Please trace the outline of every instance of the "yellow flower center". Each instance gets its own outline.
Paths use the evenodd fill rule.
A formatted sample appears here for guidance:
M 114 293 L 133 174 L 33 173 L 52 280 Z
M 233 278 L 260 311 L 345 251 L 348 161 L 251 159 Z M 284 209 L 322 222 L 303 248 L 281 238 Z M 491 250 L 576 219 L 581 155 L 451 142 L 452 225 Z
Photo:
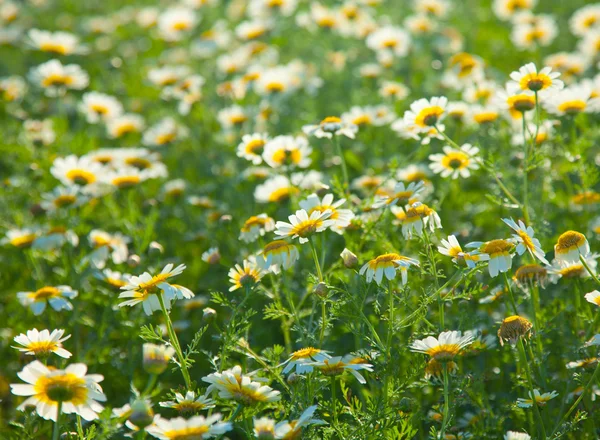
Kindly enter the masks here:
M 76 184 L 81 185 L 87 185 L 96 182 L 96 176 L 92 173 L 86 170 L 78 169 L 72 169 L 67 172 L 66 175 L 67 178 Z
M 101 104 L 92 104 L 90 107 L 91 110 L 100 115 L 105 115 L 109 112 L 109 108 L 105 105 Z
M 366 114 L 357 117 L 352 120 L 352 123 L 358 126 L 365 125 L 369 125 L 373 122 L 370 116 Z
M 549 76 L 545 74 L 535 73 L 529 73 L 520 78 L 519 85 L 522 90 L 528 90 L 537 91 L 545 89 L 552 85 L 552 80 Z
M 511 96 L 506 100 L 511 109 L 521 112 L 532 110 L 535 106 L 535 97 L 528 95 L 514 95 L 516 96 Z
M 415 124 L 420 127 L 433 126 L 436 124 L 440 117 L 444 113 L 444 109 L 438 106 L 431 106 L 420 111 L 417 115 L 415 119 Z
M 58 346 L 57 342 L 49 341 L 39 341 L 37 342 L 33 342 L 29 343 L 26 347 L 28 350 L 33 352 L 37 355 L 42 355 L 50 353 L 54 351 Z
M 261 154 L 265 144 L 265 141 L 261 139 L 253 139 L 248 142 L 245 147 L 245 152 L 259 155 Z
M 321 350 L 313 347 L 307 347 L 296 351 L 292 353 L 291 357 L 295 360 L 300 359 L 311 358 L 315 355 L 321 352 Z
M 176 31 L 182 31 L 186 30 L 190 28 L 190 23 L 186 21 L 181 21 L 177 22 L 174 22 L 172 26 L 172 29 Z
M 269 201 L 272 202 L 279 202 L 287 199 L 290 195 L 291 194 L 297 191 L 295 188 L 291 187 L 285 187 L 283 188 L 279 188 L 273 191 L 269 196 Z
M 205 438 L 205 434 L 209 432 L 209 426 L 199 426 L 197 427 L 189 427 L 181 429 L 173 430 L 168 431 L 164 432 L 164 436 L 170 440 L 200 440 Z
M 50 42 L 45 42 L 41 44 L 40 44 L 39 48 L 41 51 L 54 53 L 62 55 L 66 55 L 68 50 L 67 50 L 66 46 L 63 45 L 59 43 L 48 41 Z
M 475 114 L 473 118 L 476 122 L 480 124 L 489 123 L 495 121 L 498 117 L 498 113 L 494 111 L 486 111 L 488 112 L 483 112 Z
M 247 117 L 246 116 L 242 114 L 237 114 L 239 115 L 231 115 L 230 118 L 230 122 L 235 125 L 239 125 L 243 123 L 247 120 Z
M 557 107 L 560 112 L 568 114 L 575 114 L 583 112 L 586 108 L 587 104 L 582 100 L 571 100 L 560 103 Z
M 115 132 L 114 133 L 116 137 L 120 137 L 126 134 L 130 133 L 137 132 L 137 128 L 135 124 L 131 122 L 124 122 L 126 123 L 122 123 L 115 128 Z
M 158 135 L 156 138 L 156 143 L 160 145 L 163 145 L 171 142 L 175 140 L 176 138 L 176 133 L 174 132 L 169 132 L 171 133 L 166 133 Z
M 35 396 L 45 403 L 53 405 L 60 401 L 65 402 L 69 402 L 75 405 L 83 405 L 87 400 L 88 396 L 88 392 L 84 379 L 70 373 L 65 373 L 57 375 L 41 376 L 34 385 Z
M 461 349 L 460 345 L 456 344 L 442 344 L 428 349 L 426 353 L 433 358 L 439 361 L 445 361 L 453 359 L 460 351 Z
M 76 196 L 72 195 L 61 195 L 57 197 L 56 197 L 53 202 L 55 206 L 59 208 L 62 207 L 68 206 L 76 202 Z
M 584 235 L 576 231 L 567 231 L 560 236 L 556 245 L 555 246 L 555 252 L 558 254 L 565 253 L 573 249 L 575 249 L 585 244 L 586 239 Z
M 501 239 L 495 239 L 497 240 L 492 240 L 486 243 L 481 247 L 481 251 L 486 254 L 490 255 L 490 257 L 501 255 L 507 255 L 511 251 L 514 246 L 513 244 L 505 240 Z
M 59 297 L 61 293 L 59 289 L 55 287 L 46 286 L 46 287 L 41 288 L 36 291 L 29 294 L 29 297 L 33 299 L 35 302 L 44 301 L 50 298 L 55 297 Z
M 60 86 L 68 86 L 73 83 L 74 79 L 70 76 L 58 74 L 51 74 L 43 79 L 41 83 L 43 87 Z
M 284 84 L 280 82 L 272 82 L 270 83 L 269 83 L 265 86 L 266 90 L 272 93 L 284 92 L 285 88 Z
M 151 163 L 149 160 L 138 157 L 133 157 L 125 159 L 125 163 L 139 169 L 146 169 L 151 167 Z
M 468 155 L 462 152 L 458 151 L 454 151 L 445 155 L 442 159 L 441 164 L 446 168 L 454 170 L 458 170 L 466 168 L 470 164 L 470 159 Z
M 167 279 L 170 277 L 170 273 L 163 273 L 165 274 L 160 274 L 153 276 L 151 280 L 147 282 L 143 283 L 140 283 L 139 288 L 140 290 L 149 291 L 155 289 L 157 285 L 162 283 Z
M 35 240 L 36 236 L 36 234 L 30 233 L 28 234 L 27 234 L 12 238 L 10 241 L 11 245 L 15 246 L 16 247 L 24 247 L 30 245 Z
M 131 175 L 133 176 L 122 176 L 116 177 L 112 179 L 111 183 L 119 188 L 129 188 L 134 186 L 140 183 L 141 179 L 140 177 L 136 175 Z
M 312 220 L 310 219 L 305 221 L 301 222 L 294 226 L 290 234 L 291 235 L 297 235 L 304 238 L 309 236 L 315 233 L 323 224 L 323 220 L 319 219 Z

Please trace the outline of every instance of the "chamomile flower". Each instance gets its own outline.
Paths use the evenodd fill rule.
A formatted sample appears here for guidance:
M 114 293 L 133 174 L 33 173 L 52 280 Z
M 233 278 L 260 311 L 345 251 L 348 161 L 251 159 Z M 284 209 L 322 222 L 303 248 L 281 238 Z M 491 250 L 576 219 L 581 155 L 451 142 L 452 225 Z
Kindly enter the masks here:
M 306 138 L 299 136 L 295 137 L 291 136 L 277 136 L 266 143 L 262 156 L 265 162 L 273 168 L 288 167 L 293 167 L 306 168 L 312 163 L 310 157 L 312 150 Z
M 558 393 L 555 391 L 550 392 L 541 394 L 539 390 L 535 389 L 533 395 L 529 394 L 529 398 L 517 398 L 517 406 L 521 408 L 531 408 L 535 402 L 539 406 L 545 406 L 548 401 L 558 396 Z
M 427 133 L 431 128 L 436 126 L 443 119 L 448 99 L 445 97 L 434 97 L 429 100 L 422 98 L 412 103 L 409 110 L 404 113 L 403 121 L 410 126 L 415 126 L 417 131 L 423 133 Z
M 262 269 L 257 266 L 255 258 L 251 256 L 249 259 L 243 261 L 243 265 L 236 264 L 233 268 L 230 269 L 228 275 L 230 279 L 231 286 L 229 291 L 234 291 L 241 288 L 250 289 L 259 282 L 265 273 Z
M 588 113 L 594 111 L 597 106 L 595 100 L 591 99 L 591 91 L 590 87 L 574 85 L 554 92 L 545 99 L 544 104 L 547 111 L 553 115 L 562 116 L 568 115 L 573 116 L 582 113 Z
M 256 257 L 257 265 L 264 270 L 269 270 L 277 273 L 281 266 L 284 270 L 289 268 L 299 259 L 299 253 L 296 246 L 283 240 L 276 240 L 267 244 L 259 253 Z
M 443 255 L 452 257 L 452 262 L 456 263 L 460 260 L 463 253 L 463 251 L 457 239 L 454 235 L 450 235 L 445 239 L 441 240 L 442 245 L 438 247 L 438 251 Z
M 174 143 L 179 140 L 187 137 L 188 133 L 187 128 L 179 124 L 171 117 L 164 118 L 144 132 L 142 143 L 148 146 L 155 146 L 159 147 Z
M 461 353 L 463 349 L 472 343 L 474 339 L 472 333 L 465 333 L 464 335 L 459 331 L 449 331 L 440 333 L 438 337 L 430 336 L 424 339 L 414 341 L 409 347 L 411 351 L 426 354 L 432 358 L 440 362 L 452 361 L 455 357 Z
M 179 41 L 190 31 L 196 26 L 198 20 L 194 11 L 185 7 L 180 6 L 176 6 L 166 9 L 158 18 L 158 28 L 162 37 L 163 38 L 168 41 Z
M 218 247 L 212 247 L 203 252 L 203 253 L 201 257 L 203 261 L 209 264 L 214 265 L 218 264 L 220 262 L 221 258 L 220 252 Z
M 242 126 L 248 119 L 245 109 L 238 105 L 234 105 L 229 107 L 221 109 L 217 114 L 217 118 L 223 130 L 230 130 Z
M 590 357 L 592 358 L 588 358 L 575 361 L 572 361 L 566 364 L 566 368 L 568 369 L 583 368 L 583 369 L 595 367 L 598 363 L 600 359 L 596 357 Z
M 402 230 L 403 236 L 407 239 L 413 238 L 412 237 L 413 232 L 418 235 L 422 235 L 424 227 L 428 227 L 432 232 L 437 228 L 441 228 L 441 221 L 438 214 L 433 209 L 421 202 L 416 202 L 406 206 L 406 209 L 402 209 L 401 207 L 393 206 L 391 208 L 393 214 L 395 215 L 396 221 L 402 225 Z
M 56 138 L 56 134 L 53 128 L 53 123 L 51 119 L 38 120 L 28 119 L 23 124 L 25 138 L 34 144 L 47 146 L 55 142 Z M 2 87 L 0 86 L 0 92 Z
M 548 268 L 536 264 L 528 264 L 519 267 L 515 272 L 513 279 L 518 286 L 527 292 L 530 287 L 538 285 L 543 288 L 545 288 L 548 277 Z
M 504 345 L 504 341 L 508 341 L 512 344 L 514 344 L 521 338 L 529 338 L 531 335 L 531 331 L 533 326 L 528 319 L 517 315 L 513 315 L 504 319 L 501 324 L 497 334 L 501 345 Z
M 30 29 L 28 33 L 29 44 L 34 48 L 43 52 L 52 53 L 56 55 L 68 55 L 85 52 L 85 48 L 79 45 L 79 39 L 76 35 L 66 32 L 52 32 L 36 29 Z
M 515 71 L 510 74 L 511 84 L 517 87 L 521 90 L 528 90 L 533 92 L 548 91 L 554 91 L 562 89 L 564 87 L 564 83 L 557 78 L 561 77 L 559 72 L 553 72 L 551 67 L 545 67 L 538 71 L 538 70 L 534 63 L 528 63 L 520 68 L 518 71 Z
M 398 82 L 388 81 L 383 81 L 379 89 L 379 95 L 385 98 L 392 98 L 396 100 L 402 100 L 406 98 L 409 94 L 409 89 L 403 84 Z
M 590 4 L 576 10 L 573 14 L 569 22 L 571 32 L 575 35 L 580 37 L 584 36 L 592 30 L 600 28 L 600 4 Z
M 549 264 L 545 257 L 545 254 L 538 239 L 534 237 L 534 232 L 532 226 L 527 226 L 519 219 L 518 224 L 512 219 L 503 219 L 501 220 L 517 233 L 512 235 L 517 243 L 516 251 L 519 255 L 523 255 L 527 251 L 533 256 L 538 258 L 542 263 Z
M 524 11 L 528 11 L 533 9 L 537 2 L 537 0 L 494 0 L 492 7 L 495 14 L 502 20 L 509 20 L 513 18 L 516 14 Z
M 379 194 L 372 208 L 379 208 L 385 206 L 403 205 L 404 204 L 413 202 L 419 199 L 420 194 L 424 188 L 424 181 L 419 181 L 417 182 L 413 181 L 407 185 L 403 182 L 397 182 L 389 193 Z
M 184 395 L 176 392 L 174 395 L 174 400 L 160 402 L 159 404 L 161 407 L 174 409 L 180 413 L 185 414 L 192 414 L 202 410 L 214 408 L 215 404 L 214 400 L 205 395 L 197 396 L 195 392 L 190 390 Z
M 449 146 L 443 146 L 444 153 L 431 154 L 429 158 L 432 162 L 429 166 L 434 173 L 439 174 L 444 178 L 449 177 L 456 179 L 459 177 L 466 178 L 470 177 L 471 171 L 479 169 L 478 157 L 479 149 L 469 144 L 464 144 L 458 150 Z
M 123 107 L 119 100 L 112 96 L 103 93 L 93 92 L 87 92 L 82 97 L 82 101 L 80 105 L 80 110 L 85 114 L 86 118 L 89 123 L 97 123 L 101 121 L 107 121 L 112 119 L 121 115 L 123 111 Z
M 394 253 L 387 253 L 379 256 L 371 260 L 360 269 L 360 274 L 365 275 L 368 283 L 375 279 L 376 283 L 380 286 L 384 276 L 390 281 L 394 279 L 398 271 L 401 271 L 402 281 L 404 285 L 407 283 L 407 273 L 410 266 L 419 266 L 419 261 Z
M 109 138 L 118 139 L 131 133 L 139 133 L 145 128 L 144 118 L 138 114 L 121 114 L 107 121 L 106 127 Z
M 180 81 L 185 77 L 190 74 L 190 69 L 188 66 L 180 65 L 167 65 L 160 67 L 150 69 L 148 73 L 148 78 L 154 85 L 162 87 L 173 85 Z
M 562 278 L 585 278 L 589 277 L 589 274 L 583 265 L 579 260 L 575 261 L 564 261 L 556 259 L 552 261 L 551 266 L 547 268 L 550 280 L 554 283 L 556 283 Z M 591 254 L 586 257 L 584 257 L 588 266 L 594 271 L 597 265 L 596 256 Z
M 221 422 L 222 415 L 218 413 L 206 417 L 202 416 L 195 416 L 188 419 L 180 417 L 172 419 L 165 419 L 159 416 L 156 417 L 152 425 L 146 428 L 146 432 L 155 438 L 162 440 L 206 439 L 221 436 L 232 429 L 232 424 L 229 422 Z
M 322 212 L 317 210 L 313 210 L 310 215 L 304 209 L 300 209 L 294 214 L 288 217 L 290 223 L 278 221 L 275 226 L 275 234 L 284 237 L 298 238 L 301 244 L 308 242 L 310 237 L 316 233 L 321 232 L 333 226 L 337 223 L 331 218 L 332 210 L 326 210 Z
M 149 343 L 145 343 L 143 346 L 143 366 L 147 373 L 158 375 L 163 373 L 167 368 L 169 363 L 175 354 L 175 350 L 172 346 L 164 345 L 160 345 Z
M 74 155 L 70 155 L 64 158 L 56 158 L 50 170 L 51 174 L 66 186 L 77 185 L 84 188 L 88 188 L 98 182 L 105 171 L 104 167 L 99 163 L 84 157 L 78 157 Z
M 2 239 L 1 244 L 7 244 L 14 247 L 19 248 L 27 248 L 31 247 L 36 238 L 40 235 L 40 232 L 37 230 L 26 228 L 24 229 L 11 229 L 7 231 L 6 236 Z
M 207 393 L 217 391 L 220 398 L 232 400 L 248 405 L 260 403 L 280 401 L 281 397 L 281 393 L 264 384 L 264 379 L 253 380 L 253 376 L 242 374 L 241 366 L 236 366 L 231 369 L 220 372 L 216 372 L 202 378 L 202 381 L 210 384 L 207 389 Z
M 103 375 L 87 375 L 87 366 L 81 363 L 68 365 L 65 369 L 50 369 L 40 362 L 36 360 L 24 367 L 17 375 L 27 384 L 11 384 L 11 390 L 14 395 L 29 397 L 17 408 L 22 412 L 29 406 L 35 406 L 38 414 L 46 420 L 57 421 L 58 406 L 61 405 L 61 412 L 67 414 L 76 414 L 88 421 L 98 419 L 98 413 L 103 410 L 103 406 L 98 403 L 107 400 L 99 384 L 103 379 Z
M 88 241 L 94 250 L 87 257 L 95 268 L 103 269 L 109 256 L 114 264 L 121 264 L 125 262 L 129 254 L 128 245 L 132 239 L 119 233 L 111 234 L 103 230 L 95 229 L 88 234 Z
M 256 216 L 252 216 L 245 221 L 241 229 L 239 239 L 248 243 L 256 241 L 258 238 L 275 229 L 275 221 L 265 213 L 263 213 Z
M 333 194 L 326 194 L 322 199 L 316 194 L 312 194 L 299 203 L 300 207 L 306 211 L 310 215 L 316 211 L 324 212 L 329 210 L 331 213 L 329 219 L 335 221 L 331 228 L 334 232 L 342 233 L 344 228 L 348 227 L 353 218 L 355 217 L 353 212 L 348 209 L 340 209 L 340 206 L 344 204 L 346 200 L 345 199 L 341 199 L 335 202 Z
M 585 236 L 579 232 L 570 230 L 560 235 L 554 247 L 555 257 L 558 261 L 568 263 L 574 263 L 579 262 L 580 255 L 585 258 L 590 252 L 590 246 Z
M 308 426 L 318 424 L 318 425 L 327 424 L 323 421 L 318 419 L 314 419 L 313 416 L 318 407 L 316 404 L 306 409 L 297 420 L 289 421 L 285 420 L 276 424 L 275 427 L 275 438 L 279 439 L 288 440 L 298 439 L 302 437 L 302 430 Z
M 326 351 L 312 347 L 306 347 L 291 353 L 289 358 L 277 367 L 286 366 L 282 371 L 284 375 L 294 370 L 298 374 L 309 373 L 313 371 L 313 367 L 312 363 L 322 361 L 331 358 L 327 351 Z
M 268 135 L 263 133 L 255 133 L 253 134 L 247 134 L 242 137 L 242 140 L 237 149 L 237 156 L 249 160 L 255 165 L 259 165 L 263 162 L 262 156 L 265 146 L 269 140 Z
M 21 334 L 15 337 L 14 341 L 21 346 L 12 347 L 28 355 L 32 355 L 43 358 L 53 353 L 63 358 L 69 358 L 73 355 L 63 348 L 62 344 L 65 340 L 69 339 L 71 335 L 63 337 L 65 330 L 61 329 L 56 329 L 51 332 L 46 329 L 39 331 L 35 329 L 28 330 L 26 334 Z
M 253 421 L 253 430 L 254 434 L 258 440 L 275 440 L 275 420 L 271 419 L 267 417 L 262 417 L 258 419 L 254 418 Z
M 343 356 L 330 357 L 320 361 L 316 361 L 311 363 L 314 368 L 325 376 L 338 376 L 347 371 L 351 373 L 361 384 L 365 384 L 366 382 L 365 378 L 359 372 L 360 370 L 373 371 L 373 366 L 364 359 L 360 357 L 350 354 Z
M 510 240 L 497 239 L 486 242 L 473 242 L 466 245 L 466 247 L 477 249 L 482 260 L 489 260 L 488 268 L 490 276 L 495 277 L 500 273 L 506 273 L 512 266 L 512 253 L 515 248 L 514 243 Z
M 407 55 L 411 44 L 411 37 L 404 29 L 394 26 L 383 26 L 371 33 L 367 38 L 366 43 L 369 48 L 377 52 L 382 51 L 390 51 L 396 56 L 403 57 Z
M 65 310 L 69 311 L 73 310 L 73 305 L 69 300 L 78 296 L 78 292 L 70 287 L 65 285 L 57 286 L 46 286 L 34 291 L 23 291 L 17 293 L 17 297 L 22 305 L 31 309 L 34 315 L 38 316 L 42 314 L 46 308 L 47 304 L 53 309 L 57 311 Z
M 114 288 L 119 289 L 127 284 L 128 280 L 131 276 L 130 274 L 119 272 L 106 268 L 101 271 L 95 274 L 96 278 L 97 278 L 103 281 Z
M 162 308 L 157 295 L 163 295 L 165 307 L 169 310 L 171 301 L 181 294 L 176 285 L 171 285 L 167 280 L 182 273 L 186 266 L 182 264 L 174 268 L 174 264 L 167 264 L 159 274 L 153 276 L 148 271 L 139 276 L 133 276 L 129 279 L 127 284 L 120 289 L 124 291 L 119 296 L 119 298 L 130 298 L 125 301 L 120 303 L 119 307 L 127 306 L 131 307 L 141 303 L 147 316 Z
M 51 60 L 31 69 L 29 76 L 31 81 L 38 86 L 42 88 L 47 96 L 54 97 L 64 94 L 68 89 L 79 90 L 86 88 L 89 83 L 89 75 L 78 65 L 74 64 L 64 65 L 58 60 Z
M 350 122 L 344 121 L 340 118 L 335 116 L 330 116 L 323 119 L 318 125 L 306 125 L 302 127 L 303 132 L 308 136 L 314 136 L 318 138 L 327 138 L 331 139 L 334 135 L 338 136 L 343 135 L 354 140 L 355 135 L 358 130 L 358 126 Z
M 506 440 L 531 440 L 531 436 L 529 434 L 520 432 L 513 431 L 509 431 L 504 435 L 503 439 Z
M 588 293 L 584 296 L 586 300 L 587 301 L 598 306 L 600 306 L 600 293 L 597 289 L 593 291 Z
M 511 39 L 515 45 L 522 50 L 530 50 L 540 46 L 543 47 L 549 46 L 559 34 L 559 30 L 555 18 L 550 15 L 545 14 L 536 16 L 534 21 L 527 23 L 515 23 L 511 35 Z

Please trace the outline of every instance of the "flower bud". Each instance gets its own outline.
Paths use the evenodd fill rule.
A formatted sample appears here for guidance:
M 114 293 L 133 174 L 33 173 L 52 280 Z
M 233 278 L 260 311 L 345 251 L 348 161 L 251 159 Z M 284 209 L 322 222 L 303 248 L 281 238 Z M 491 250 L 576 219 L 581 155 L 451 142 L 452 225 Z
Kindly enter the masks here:
M 150 425 L 153 421 L 154 417 L 154 413 L 150 404 L 146 400 L 142 399 L 137 399 L 131 406 L 131 412 L 128 421 L 130 422 L 139 428 L 142 429 Z
M 345 267 L 351 269 L 356 267 L 358 263 L 358 259 L 356 255 L 346 248 L 345 248 L 340 255 L 343 260 L 343 263 Z
M 143 367 L 148 373 L 158 375 L 165 371 L 169 362 L 176 351 L 172 347 L 164 345 L 157 345 L 149 343 L 143 344 Z
M 149 244 L 148 249 L 149 253 L 154 254 L 162 254 L 164 251 L 164 247 L 159 243 L 155 241 L 153 241 Z
M 138 266 L 140 264 L 141 260 L 139 256 L 135 254 L 133 254 L 129 256 L 127 260 L 127 264 L 132 268 L 134 268 Z
M 202 318 L 203 322 L 208 323 L 212 321 L 217 315 L 217 311 L 209 307 L 207 307 L 203 309 L 203 316 Z
M 328 290 L 327 285 L 323 282 L 319 282 L 315 287 L 313 293 L 317 295 L 318 296 L 323 298 L 327 296 Z

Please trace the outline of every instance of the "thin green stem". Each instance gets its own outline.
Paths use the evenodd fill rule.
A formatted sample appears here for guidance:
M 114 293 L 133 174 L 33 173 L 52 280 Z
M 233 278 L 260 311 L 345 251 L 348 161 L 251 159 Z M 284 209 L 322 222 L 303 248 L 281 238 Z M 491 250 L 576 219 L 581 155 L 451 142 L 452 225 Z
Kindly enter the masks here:
M 425 227 L 423 229 L 424 242 L 425 240 L 427 254 L 431 265 L 432 276 L 434 277 L 436 290 L 439 289 L 439 282 L 437 274 L 437 267 L 435 259 L 435 255 L 432 249 L 431 244 L 428 233 Z M 439 317 L 440 331 L 444 331 L 445 327 L 444 302 L 440 294 L 438 297 L 438 311 Z
M 149 394 L 153 389 L 156 383 L 156 381 L 158 376 L 155 374 L 151 374 L 148 379 L 147 385 L 142 393 L 142 396 Z
M 596 275 L 591 269 L 585 260 L 585 258 L 581 255 L 580 254 L 579 258 L 582 264 L 585 268 L 589 274 L 595 281 L 598 285 L 600 285 L 600 281 Z
M 57 440 L 59 439 L 60 429 L 60 423 L 62 408 L 62 401 L 59 401 L 58 404 L 57 411 L 57 415 L 53 430 L 52 440 Z
M 527 140 L 526 135 L 526 124 L 525 113 L 522 113 L 523 142 L 524 157 L 523 176 L 523 207 L 522 205 L 524 219 L 526 224 L 529 225 L 530 221 L 528 210 L 528 178 L 529 156 L 529 149 Z
M 538 422 L 542 436 L 542 440 L 546 440 L 547 437 L 543 420 L 541 416 L 535 396 L 534 388 L 533 383 L 532 376 L 530 368 L 523 343 L 522 338 L 519 338 L 518 343 L 518 348 L 522 364 L 524 369 L 525 369 L 530 396 L 532 400 L 532 404 L 536 418 Z
M 337 408 L 336 383 L 336 379 L 335 376 L 331 376 L 331 394 L 332 392 L 331 401 L 331 410 L 333 422 L 333 427 L 337 426 L 338 423 Z
M 315 264 L 319 282 L 323 282 L 323 276 L 322 272 L 321 267 L 316 249 L 312 240 L 310 237 L 309 242 Z
M 445 432 L 447 427 L 449 415 L 449 382 L 447 368 L 447 362 L 442 362 L 443 383 L 444 405 L 443 409 L 442 420 L 442 424 L 440 434 L 440 438 L 444 439 Z
M 514 314 L 518 316 L 518 311 L 517 307 L 509 280 L 507 275 L 504 271 L 503 275 L 505 282 L 509 295 L 510 305 L 512 306 Z
M 171 320 L 167 309 L 166 308 L 162 294 L 157 295 L 166 323 L 167 330 L 169 337 L 171 343 L 176 353 L 180 363 L 181 370 L 186 386 L 187 390 L 191 390 L 191 381 L 189 373 L 187 368 L 187 364 L 185 359 L 180 345 L 176 334 L 173 328 Z
M 348 194 L 349 190 L 349 180 L 347 168 L 343 152 L 338 136 L 334 135 L 333 137 L 337 155 L 340 157 L 344 186 L 344 193 Z
M 84 434 L 82 425 L 81 416 L 78 414 L 76 418 L 77 426 L 77 431 L 78 435 L 81 440 L 84 440 Z
M 394 311 L 395 313 L 394 306 L 394 291 L 392 281 L 388 279 L 388 298 L 389 306 L 388 329 L 386 339 L 386 375 L 384 385 L 384 398 L 388 399 L 387 398 L 388 394 L 389 380 L 391 372 L 390 370 L 391 358 L 391 350 L 392 340 L 394 329 Z
M 319 344 L 322 349 L 324 342 L 325 333 L 327 322 L 327 317 L 325 299 L 321 297 L 321 326 L 319 338 Z

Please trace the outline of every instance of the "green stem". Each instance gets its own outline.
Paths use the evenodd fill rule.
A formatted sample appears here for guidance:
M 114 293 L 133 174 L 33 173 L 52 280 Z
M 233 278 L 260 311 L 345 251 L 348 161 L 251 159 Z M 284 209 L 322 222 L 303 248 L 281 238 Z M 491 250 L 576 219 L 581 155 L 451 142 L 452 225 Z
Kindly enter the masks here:
M 510 303 L 513 309 L 515 315 L 518 315 L 518 311 L 516 303 L 514 299 L 514 298 L 511 286 L 507 275 L 504 271 L 503 275 L 507 289 L 508 290 Z
M 142 396 L 146 395 L 151 392 L 155 385 L 156 384 L 157 376 L 156 374 L 151 374 L 149 378 L 146 386 L 143 392 L 142 391 Z
M 77 432 L 80 439 L 80 440 L 84 440 L 84 434 L 82 425 L 81 416 L 79 415 L 78 414 L 76 418 L 77 424 Z
M 333 422 L 333 427 L 337 426 L 338 423 L 337 408 L 336 383 L 336 381 L 335 376 L 331 376 L 331 394 L 332 392 L 331 401 L 331 410 Z
M 338 136 L 334 135 L 334 142 L 337 154 L 340 158 L 344 185 L 344 193 L 348 195 L 349 189 L 349 180 L 347 168 L 344 156 Z
M 546 440 L 547 438 L 544 423 L 541 416 L 535 396 L 533 383 L 532 376 L 530 368 L 523 343 L 522 338 L 518 338 L 518 348 L 521 360 L 526 373 L 527 381 L 529 389 L 530 396 L 532 400 L 532 404 L 536 418 L 540 427 L 542 435 L 542 440 Z
M 579 258 L 582 264 L 590 275 L 596 282 L 596 283 L 600 285 L 600 281 L 598 278 L 593 272 L 585 260 L 585 258 L 581 255 L 580 254 Z
M 319 340 L 320 347 L 322 348 L 324 343 L 325 332 L 327 323 L 327 319 L 326 308 L 325 299 L 321 297 L 321 319 L 322 323 L 320 331 Z
M 388 393 L 389 382 L 391 371 L 390 372 L 391 362 L 391 352 L 392 338 L 394 330 L 394 305 L 394 291 L 392 281 L 388 280 L 389 311 L 388 324 L 388 329 L 386 337 L 386 375 L 384 385 L 384 398 L 387 399 Z
M 523 207 L 522 205 L 524 219 L 526 224 L 529 225 L 530 221 L 528 210 L 528 178 L 529 156 L 529 151 L 528 144 L 526 136 L 526 124 L 525 113 L 522 113 L 523 142 L 524 156 L 523 181 Z
M 556 432 L 562 425 L 570 415 L 576 408 L 584 397 L 589 388 L 595 383 L 597 374 L 600 370 L 600 363 L 598 363 L 591 378 L 590 379 L 577 399 L 569 409 L 559 421 L 553 431 L 552 430 L 551 438 L 553 438 Z
M 180 345 L 176 334 L 173 328 L 171 320 L 168 312 L 166 308 L 162 294 L 158 294 L 157 296 L 166 322 L 167 330 L 171 344 L 175 350 L 180 363 L 181 370 L 186 386 L 187 390 L 191 390 L 191 381 L 189 373 L 187 368 L 187 364 L 185 359 Z
M 311 248 L 312 253 L 315 264 L 319 282 L 323 282 L 323 276 L 322 272 L 321 267 L 316 249 L 312 240 L 312 238 L 309 239 L 309 244 Z
M 440 435 L 440 439 L 444 439 L 445 432 L 447 427 L 449 414 L 449 382 L 447 368 L 447 362 L 442 362 L 443 384 L 444 402 L 442 424 Z
M 57 412 L 57 416 L 56 420 L 54 424 L 52 439 L 53 440 L 57 440 L 59 439 L 60 429 L 60 423 L 62 407 L 62 401 L 58 402 Z
M 424 242 L 425 241 L 427 253 L 431 266 L 432 276 L 434 277 L 436 290 L 439 289 L 439 283 L 437 271 L 437 267 L 435 259 L 435 256 L 431 247 L 429 236 L 425 226 L 423 229 Z M 440 331 L 443 331 L 445 327 L 444 302 L 440 294 L 437 299 L 438 301 L 438 310 L 440 325 Z

